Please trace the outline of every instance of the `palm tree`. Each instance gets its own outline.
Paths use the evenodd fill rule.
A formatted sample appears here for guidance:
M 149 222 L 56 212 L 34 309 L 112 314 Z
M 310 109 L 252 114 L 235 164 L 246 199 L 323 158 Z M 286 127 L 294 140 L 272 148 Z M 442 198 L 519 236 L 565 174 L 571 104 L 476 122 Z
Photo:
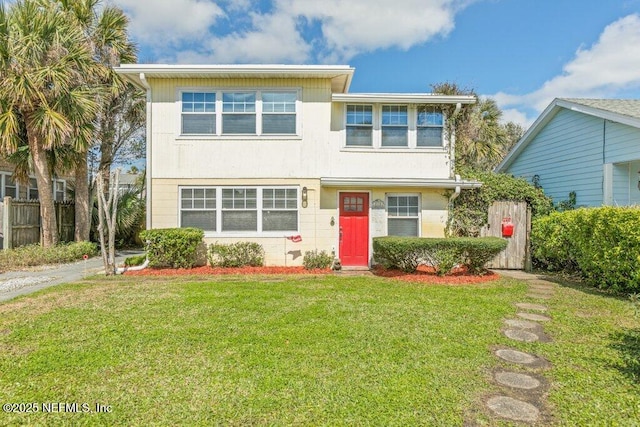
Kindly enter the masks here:
M 51 169 L 47 159 L 47 152 L 65 146 L 71 146 L 78 152 L 88 145 L 93 135 L 93 122 L 99 107 L 97 98 L 101 90 L 100 82 L 92 79 L 104 72 L 97 67 L 93 57 L 93 49 L 75 15 L 54 2 L 43 0 L 20 0 L 5 9 L 4 4 L 0 5 L 0 129 L 0 151 L 8 155 L 17 150 L 24 136 L 19 123 L 23 123 L 39 191 L 43 246 L 48 247 L 56 244 L 58 239 L 52 187 Z
M 114 120 L 118 117 L 118 108 L 123 108 L 121 99 L 132 89 L 126 86 L 119 75 L 114 72 L 112 67 L 124 62 L 136 62 L 136 46 L 129 40 L 127 32 L 128 19 L 120 9 L 112 6 L 107 6 L 98 11 L 100 0 L 56 0 L 64 9 L 72 12 L 82 26 L 86 40 L 90 44 L 93 57 L 100 69 L 98 76 L 99 82 L 110 90 L 100 99 L 100 108 L 95 122 L 97 132 L 93 141 L 84 141 L 77 151 L 77 155 L 74 162 L 75 180 L 75 241 L 90 240 L 90 189 L 88 179 L 88 150 L 91 144 L 98 144 L 108 158 L 112 158 Z M 105 175 L 108 183 L 111 162 L 109 162 Z

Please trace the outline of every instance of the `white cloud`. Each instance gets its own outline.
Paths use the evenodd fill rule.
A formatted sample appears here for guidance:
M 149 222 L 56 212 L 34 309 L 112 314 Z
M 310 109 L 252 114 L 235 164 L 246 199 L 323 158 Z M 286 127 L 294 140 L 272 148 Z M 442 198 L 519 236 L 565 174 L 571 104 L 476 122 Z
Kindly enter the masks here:
M 351 0 L 347 2 L 340 0 L 278 0 L 278 9 L 320 23 L 328 56 L 346 60 L 356 54 L 381 48 L 396 47 L 406 49 L 424 42 L 437 35 L 447 35 L 454 27 L 454 16 L 457 6 L 461 4 L 453 0 L 395 0 L 392 5 L 386 0 Z
M 272 0 L 267 9 L 257 10 L 256 1 L 250 0 L 111 0 L 130 15 L 132 32 L 137 40 L 160 50 L 169 43 L 182 48 L 182 53 L 175 54 L 177 60 L 203 62 L 278 62 L 292 63 L 313 62 L 346 62 L 355 55 L 383 48 L 397 47 L 407 49 L 437 36 L 446 36 L 454 27 L 454 17 L 457 12 L 476 0 L 396 0 L 391 4 L 386 0 Z M 216 33 L 216 23 L 222 22 L 219 18 L 225 18 L 232 29 L 225 34 Z M 317 31 L 305 31 L 305 23 L 310 23 Z
M 257 14 L 251 14 L 253 27 L 252 31 L 242 33 L 238 32 L 221 37 L 212 37 L 203 47 L 203 53 L 188 52 L 178 55 L 178 62 L 186 61 L 223 63 L 252 62 L 274 63 L 289 62 L 304 62 L 309 59 L 311 48 L 296 30 L 296 22 L 294 17 L 284 14 L 261 15 Z
M 522 95 L 499 93 L 492 96 L 502 108 L 513 107 L 520 109 L 531 107 L 539 114 L 556 97 L 578 97 L 589 98 L 612 97 L 623 97 L 626 89 L 640 87 L 640 55 L 638 49 L 640 45 L 640 15 L 634 14 L 622 18 L 607 26 L 601 34 L 597 42 L 588 48 L 580 47 L 572 60 L 563 67 L 563 73 L 547 81 L 536 91 Z M 529 118 L 525 121 L 529 123 L 533 120 Z
M 123 9 L 130 19 L 130 26 L 132 34 L 136 40 L 156 46 L 162 46 L 168 43 L 179 43 L 186 40 L 202 39 L 208 35 L 209 29 L 220 17 L 224 16 L 224 11 L 216 4 L 207 0 L 111 0 L 113 4 Z

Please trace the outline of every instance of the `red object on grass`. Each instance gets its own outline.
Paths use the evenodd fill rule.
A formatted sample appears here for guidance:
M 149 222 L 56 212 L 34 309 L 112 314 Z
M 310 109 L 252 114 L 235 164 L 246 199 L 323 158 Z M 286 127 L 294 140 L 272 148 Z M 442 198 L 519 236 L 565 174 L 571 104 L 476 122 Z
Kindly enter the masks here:
M 84 254 L 83 257 L 84 260 L 87 260 L 89 258 L 87 254 Z

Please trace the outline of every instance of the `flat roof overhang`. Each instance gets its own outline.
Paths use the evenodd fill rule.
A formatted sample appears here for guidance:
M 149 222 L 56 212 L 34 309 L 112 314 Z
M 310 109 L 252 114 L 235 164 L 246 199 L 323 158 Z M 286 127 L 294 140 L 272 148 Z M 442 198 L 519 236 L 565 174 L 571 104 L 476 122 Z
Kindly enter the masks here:
M 454 189 L 459 186 L 462 189 L 470 189 L 482 187 L 482 183 L 477 181 L 469 181 L 450 179 L 429 179 L 407 178 L 391 178 L 387 179 L 367 178 L 331 178 L 325 177 L 321 179 L 321 186 L 326 187 L 402 187 L 423 188 L 446 189 Z
M 194 65 L 154 64 L 122 64 L 118 67 L 114 67 L 114 71 L 139 87 L 146 88 L 146 79 L 162 78 L 166 79 L 171 78 L 310 78 L 331 79 L 332 92 L 348 92 L 355 69 L 347 65 L 300 65 L 262 64 L 258 65 L 250 64 L 224 65 L 217 64 L 209 65 L 198 64 Z

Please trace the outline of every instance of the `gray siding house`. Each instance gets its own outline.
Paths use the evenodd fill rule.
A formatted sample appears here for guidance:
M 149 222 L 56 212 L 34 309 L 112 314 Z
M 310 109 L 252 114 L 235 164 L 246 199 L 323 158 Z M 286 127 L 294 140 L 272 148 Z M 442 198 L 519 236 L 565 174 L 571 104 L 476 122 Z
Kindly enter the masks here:
M 640 100 L 606 99 L 557 99 L 552 102 L 496 168 L 497 172 L 507 173 L 538 182 L 555 203 L 568 199 L 570 192 L 576 192 L 576 205 L 582 206 L 618 205 L 623 206 L 640 204 Z

